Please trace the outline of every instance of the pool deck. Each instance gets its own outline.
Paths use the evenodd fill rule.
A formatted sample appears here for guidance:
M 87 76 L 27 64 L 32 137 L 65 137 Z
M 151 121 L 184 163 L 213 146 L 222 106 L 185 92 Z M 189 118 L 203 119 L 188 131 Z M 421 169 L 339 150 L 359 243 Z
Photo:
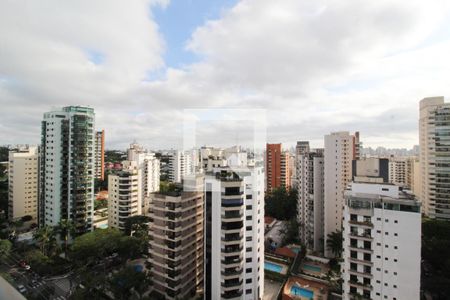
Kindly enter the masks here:
M 328 289 L 327 285 L 318 282 L 295 276 L 291 276 L 287 281 L 283 289 L 282 294 L 282 300 L 304 300 L 308 299 L 297 295 L 292 295 L 290 291 L 293 286 L 296 286 L 304 288 L 314 292 L 314 300 L 318 300 L 319 298 L 323 300 L 327 300 L 328 296 Z
M 325 277 L 329 270 L 329 266 L 326 264 L 321 263 L 316 261 L 306 260 L 304 261 L 303 261 L 300 268 L 302 273 L 318 277 Z M 307 265 L 319 267 L 321 270 L 322 271 L 318 272 L 311 270 L 305 269 L 304 267 L 305 263 Z
M 278 265 L 282 267 L 280 274 L 285 275 L 287 274 L 289 266 L 284 262 L 282 262 L 274 258 L 268 257 L 266 254 L 265 259 L 265 263 L 270 263 Z M 265 271 L 268 271 L 266 268 Z

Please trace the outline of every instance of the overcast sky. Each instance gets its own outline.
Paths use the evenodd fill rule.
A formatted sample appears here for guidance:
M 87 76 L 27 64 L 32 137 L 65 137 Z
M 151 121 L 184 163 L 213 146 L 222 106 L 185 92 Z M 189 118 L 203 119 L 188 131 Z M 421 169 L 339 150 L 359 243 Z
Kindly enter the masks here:
M 427 96 L 450 96 L 450 1 L 434 1 L 288 0 L 149 0 L 74 0 L 70 1 L 50 0 L 31 1 L 19 0 L 0 0 L 0 144 L 39 143 L 41 115 L 52 108 L 70 105 L 89 105 L 95 109 L 97 129 L 106 129 L 107 148 L 123 148 L 134 140 L 154 149 L 180 147 L 183 143 L 183 120 L 199 119 L 196 134 L 200 143 L 217 142 L 224 144 L 244 143 L 252 136 L 251 122 L 218 117 L 206 122 L 191 109 L 223 109 L 227 115 L 234 109 L 246 109 L 250 121 L 253 109 L 258 113 L 265 109 L 268 141 L 292 145 L 298 140 L 310 140 L 314 146 L 322 146 L 324 134 L 334 131 L 360 131 L 365 146 L 410 147 L 418 143 L 418 101 Z

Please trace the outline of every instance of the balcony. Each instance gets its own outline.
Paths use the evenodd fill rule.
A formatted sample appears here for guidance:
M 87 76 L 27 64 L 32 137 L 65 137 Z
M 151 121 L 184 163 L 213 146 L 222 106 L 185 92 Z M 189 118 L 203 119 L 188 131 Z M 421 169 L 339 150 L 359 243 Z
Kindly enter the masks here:
M 365 284 L 361 282 L 352 280 L 348 280 L 348 282 L 351 286 L 355 286 L 355 287 L 363 289 L 367 289 L 371 290 L 373 289 L 372 285 L 368 284 Z
M 349 224 L 362 226 L 365 227 L 373 228 L 373 224 L 371 222 L 365 221 L 361 221 L 349 220 Z
M 233 280 L 225 280 L 225 282 L 222 282 L 221 285 L 222 287 L 227 288 L 240 287 L 242 285 L 243 281 L 241 278 L 241 280 L 237 280 L 235 279 Z
M 240 298 L 242 295 L 243 294 L 242 290 L 237 290 L 239 291 L 232 291 L 226 292 L 222 294 L 221 293 L 221 298 L 225 299 L 229 299 Z

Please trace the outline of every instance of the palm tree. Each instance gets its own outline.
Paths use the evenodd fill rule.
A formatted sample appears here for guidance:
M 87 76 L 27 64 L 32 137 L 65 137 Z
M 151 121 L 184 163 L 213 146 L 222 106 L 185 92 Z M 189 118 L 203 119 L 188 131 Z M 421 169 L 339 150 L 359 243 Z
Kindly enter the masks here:
M 34 234 L 34 237 L 39 245 L 40 245 L 41 252 L 45 255 L 47 255 L 47 253 L 51 246 L 53 246 L 56 241 L 55 234 L 53 227 L 51 227 L 47 225 L 45 225 L 37 230 Z
M 65 257 L 67 258 L 68 241 L 69 237 L 74 235 L 75 233 L 75 227 L 74 223 L 70 220 L 66 219 L 61 219 L 56 228 L 57 231 L 61 240 L 64 240 L 65 250 Z
M 343 240 L 341 231 L 337 231 L 329 234 L 328 233 L 327 240 L 327 248 L 337 257 L 339 257 L 341 255 L 342 251 L 342 242 Z

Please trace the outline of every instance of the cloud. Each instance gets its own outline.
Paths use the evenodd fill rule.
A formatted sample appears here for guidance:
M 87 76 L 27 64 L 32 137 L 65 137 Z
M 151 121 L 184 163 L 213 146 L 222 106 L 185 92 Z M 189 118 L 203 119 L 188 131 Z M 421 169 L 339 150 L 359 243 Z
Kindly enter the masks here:
M 89 0 L 71 1 L 43 0 L 38 3 L 31 1 L 3 1 L 0 15 L 0 143 L 38 143 L 41 115 L 53 107 L 74 104 L 90 105 L 95 108 L 97 127 L 106 129 L 108 148 L 124 147 L 134 139 L 156 149 L 182 146 L 182 127 L 185 108 L 267 108 L 268 141 L 294 144 L 296 140 L 310 139 L 315 146 L 321 146 L 324 134 L 338 130 L 360 130 L 366 146 L 411 146 L 418 141 L 417 133 L 418 101 L 427 96 L 450 94 L 447 78 L 449 71 L 450 33 L 442 29 L 450 26 L 448 1 L 374 1 L 362 3 L 358 1 L 243 0 L 223 12 L 219 19 L 209 21 L 196 29 L 186 44 L 186 49 L 201 57 L 201 61 L 178 68 L 167 66 L 163 59 L 165 42 L 152 15 L 153 6 L 168 7 L 169 1 L 157 0 L 147 1 Z M 215 137 L 220 136 L 219 142 L 233 144 L 242 129 L 221 124 L 213 135 L 211 126 L 200 131 Z M 155 80 L 150 74 L 162 75 Z

